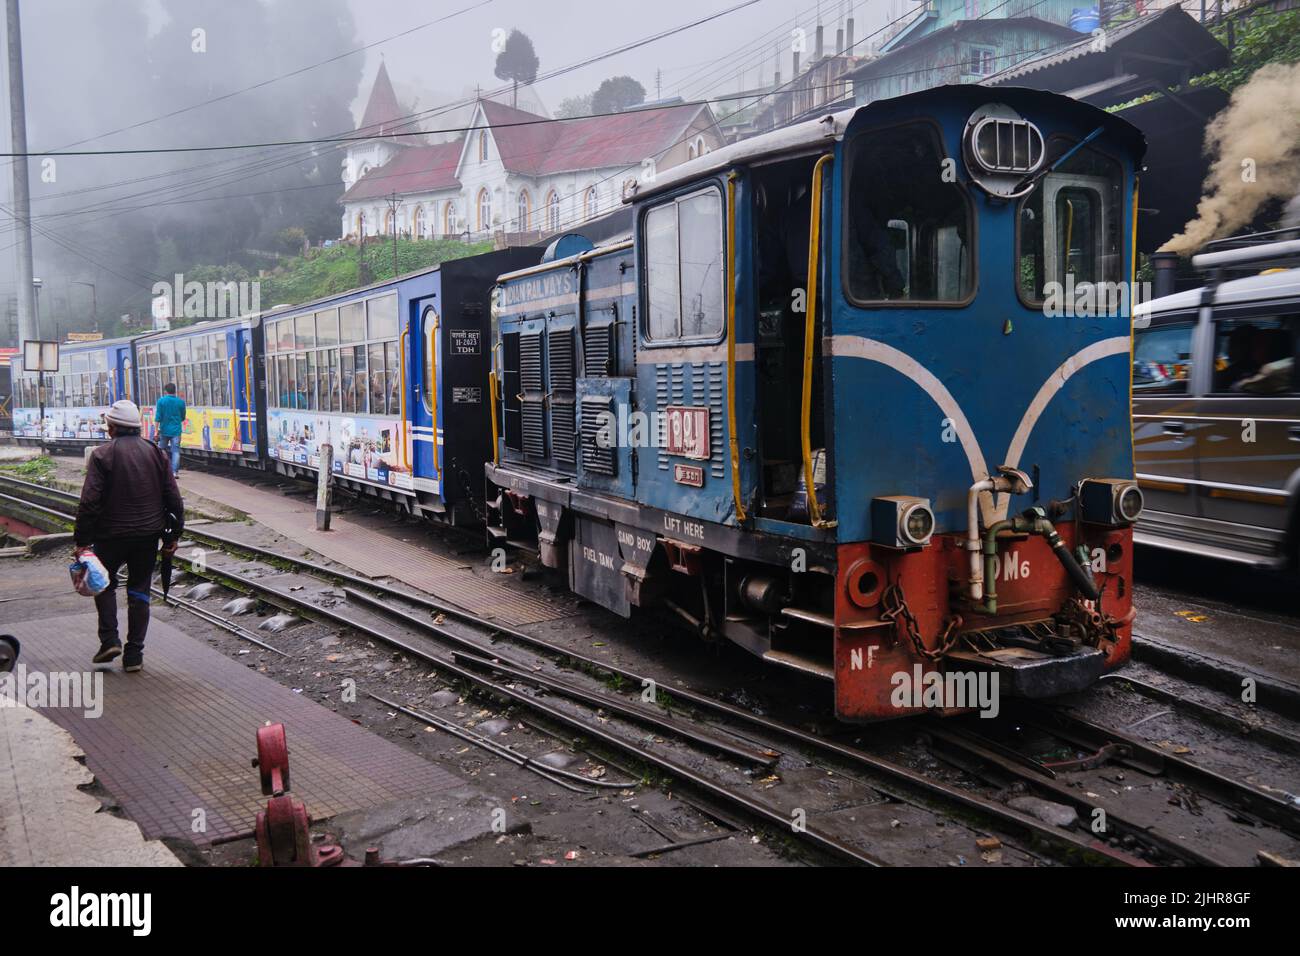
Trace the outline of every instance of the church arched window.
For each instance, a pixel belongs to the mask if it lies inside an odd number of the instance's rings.
[[[517,222],[516,226],[517,230],[526,232],[530,229],[531,209],[531,198],[526,188],[521,188],[518,198],[518,203]]]
[[[491,204],[491,196],[488,188],[481,188],[478,193],[477,198],[477,227],[478,231],[484,231],[490,229],[492,217]]]
[[[557,232],[560,228],[560,214],[559,197],[555,190],[551,189],[548,194],[545,201],[545,213],[546,229],[550,232]]]

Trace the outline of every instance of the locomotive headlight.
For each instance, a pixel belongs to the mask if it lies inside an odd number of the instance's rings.
[[[1117,510],[1120,517],[1128,523],[1136,522],[1143,509],[1144,503],[1144,497],[1137,484],[1130,484],[1119,492],[1117,499]]]
[[[1112,526],[1127,526],[1137,521],[1144,507],[1144,496],[1136,483],[1128,479],[1087,479],[1080,483],[1078,495],[1082,520],[1091,523]]]
[[[886,496],[872,499],[870,509],[872,532],[872,540],[879,544],[898,549],[912,549],[924,547],[929,543],[936,526],[936,519],[928,499],[911,496]]]
[[[935,524],[934,515],[926,505],[918,503],[911,506],[905,510],[902,520],[901,534],[902,538],[918,546],[924,545],[931,537]]]

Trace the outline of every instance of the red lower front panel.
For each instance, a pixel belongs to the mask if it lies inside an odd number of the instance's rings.
[[[904,628],[881,618],[886,606],[896,606],[899,594],[915,622],[915,630],[924,648],[937,649],[944,633],[969,634],[1019,624],[1049,621],[1078,594],[1048,542],[1037,536],[1000,539],[995,585],[998,601],[996,616],[973,611],[966,596],[969,578],[969,557],[960,536],[936,536],[926,548],[907,552],[870,544],[843,545],[839,548],[835,611],[836,630],[834,654],[836,707],[840,719],[863,721],[889,719],[933,709],[933,699],[923,703],[917,680],[932,686],[942,677],[955,682],[963,664],[950,659],[929,660],[919,653]],[[1083,525],[1082,539],[1088,550],[1093,577],[1101,588],[1100,613],[1116,623],[1113,640],[1099,639],[1107,670],[1129,659],[1132,619],[1132,530]],[[1071,522],[1056,529],[1073,553],[1077,543],[1075,527]],[[887,596],[890,586],[901,589]]]

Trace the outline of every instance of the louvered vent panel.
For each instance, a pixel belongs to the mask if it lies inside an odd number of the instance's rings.
[[[658,414],[654,420],[662,422],[666,412],[666,407],[670,404],[669,395],[669,371],[668,366],[661,364],[656,366],[656,402],[655,407]],[[656,460],[659,470],[667,470],[670,464],[668,456],[664,450],[662,441],[656,441]]]
[[[581,443],[582,465],[584,471],[610,476],[614,476],[616,472],[616,449],[612,444],[603,448],[598,440],[598,435],[604,422],[603,415],[612,415],[612,400],[604,397],[588,397],[581,402]]]
[[[708,388],[707,403],[710,409],[710,439],[711,473],[713,477],[723,477],[725,472],[722,449],[723,431],[725,419],[724,365],[720,362],[709,363],[707,370]]]
[[[539,458],[545,458],[545,419],[543,407],[539,402],[526,402],[522,406],[521,412],[523,439],[523,448],[527,456]]]
[[[551,408],[551,435],[553,456],[558,463],[566,464],[576,468],[577,455],[575,417],[575,405],[568,401],[567,403],[554,403]]]
[[[550,330],[548,340],[551,389],[553,393],[573,392],[576,386],[575,365],[574,330],[570,328]]]
[[[584,373],[585,377],[605,378],[611,375],[615,366],[614,355],[614,324],[609,325],[587,326],[584,337]]]
[[[543,391],[543,383],[542,337],[540,332],[521,334],[520,349],[520,361],[521,383],[524,391]]]

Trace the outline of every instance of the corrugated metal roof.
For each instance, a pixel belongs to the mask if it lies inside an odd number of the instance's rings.
[[[1113,72],[1108,66],[1126,53],[1148,53],[1181,60],[1193,75],[1225,64],[1229,57],[1227,50],[1202,26],[1179,7],[1174,6],[1105,29],[1096,35],[1087,35],[1069,46],[1002,70],[981,81],[985,86],[1019,85],[1028,78],[1040,79],[1045,73],[1088,58],[1095,59],[1099,73],[1093,81]],[[1149,72],[1156,70],[1156,64],[1148,62],[1141,65]],[[1169,64],[1164,71],[1181,69],[1177,64]],[[1052,89],[1063,92],[1064,88],[1053,85]]]

